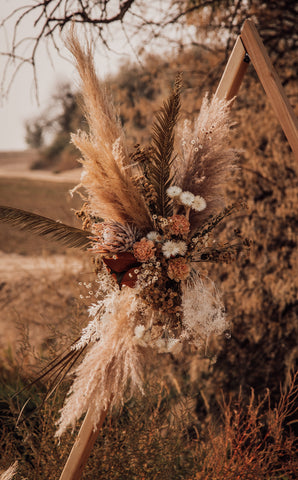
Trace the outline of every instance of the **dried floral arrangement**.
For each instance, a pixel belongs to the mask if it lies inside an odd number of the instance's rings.
[[[236,157],[236,151],[226,146],[231,122],[229,118],[229,102],[214,98],[210,101],[205,96],[198,118],[192,122],[188,120],[178,124],[180,106],[181,76],[177,76],[173,89],[157,114],[153,124],[151,145],[147,147],[136,146],[133,152],[129,152],[124,133],[111,102],[97,78],[90,48],[85,53],[73,33],[67,45],[74,56],[81,79],[85,113],[90,133],[80,132],[72,135],[72,141],[81,152],[83,171],[81,182],[73,191],[84,188],[84,205],[78,215],[83,221],[83,229],[77,229],[31,213],[8,207],[0,207],[0,220],[58,240],[72,246],[88,249],[94,258],[95,270],[95,302],[88,309],[90,321],[67,355],[54,361],[43,375],[51,373],[54,389],[58,378],[65,376],[81,356],[86,355],[75,370],[75,377],[61,413],[57,432],[58,436],[75,423],[88,408],[92,409],[95,427],[103,409],[123,402],[127,391],[142,390],[143,368],[153,355],[169,352],[175,355],[185,348],[198,350],[205,346],[211,334],[223,334],[229,327],[220,295],[212,281],[202,273],[202,262],[229,262],[235,259],[240,251],[249,247],[248,242],[236,234],[235,242],[220,244],[213,231],[219,223],[242,205],[232,205],[224,209],[223,193]]]

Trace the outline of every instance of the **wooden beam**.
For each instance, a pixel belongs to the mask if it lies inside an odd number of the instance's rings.
[[[80,479],[85,465],[91,452],[107,414],[107,410],[103,410],[99,421],[95,430],[92,418],[92,412],[90,408],[86,415],[72,449],[60,477],[60,480],[78,480]]]
[[[246,51],[247,51],[261,83],[269,99],[292,149],[296,158],[298,159],[298,122],[294,112],[285,93],[279,78],[272,64],[262,41],[252,20],[246,20],[242,28],[240,36]]]
[[[242,81],[248,67],[249,59],[247,59],[246,52],[241,41],[240,37],[238,37],[231,53],[223,74],[215,94],[219,99],[224,99],[229,100],[236,96],[240,87]]]

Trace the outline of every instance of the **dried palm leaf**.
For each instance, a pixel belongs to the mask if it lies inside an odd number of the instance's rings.
[[[170,200],[166,194],[167,188],[171,185],[173,178],[171,171],[171,166],[173,162],[174,138],[174,128],[177,122],[180,108],[181,74],[177,76],[172,92],[169,97],[163,104],[161,110],[157,113],[152,129],[152,144],[151,157],[147,173],[148,179],[153,186],[157,194],[157,200],[156,204],[157,208],[156,214],[160,215],[164,217],[170,214]]]
[[[42,408],[45,403],[51,396],[66,378],[87,348],[87,345],[78,350],[71,350],[67,349],[67,353],[62,353],[56,357],[43,369],[42,369],[37,377],[30,383],[25,385],[26,386],[14,394],[12,398],[13,398],[28,390],[42,380],[46,380],[50,382],[46,387],[46,391],[41,403],[29,413],[24,413],[26,402],[21,411],[17,423],[17,425],[28,419],[33,413]],[[77,339],[72,345],[76,343]]]
[[[74,247],[86,249],[90,246],[91,242],[90,237],[92,232],[85,231],[59,222],[49,218],[34,213],[11,207],[5,206],[0,206],[0,222],[7,223],[26,231],[55,240],[69,247]]]

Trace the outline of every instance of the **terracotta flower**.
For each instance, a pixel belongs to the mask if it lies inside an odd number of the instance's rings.
[[[178,281],[184,280],[189,276],[190,272],[190,267],[189,265],[184,258],[174,258],[176,259],[171,259],[168,264],[168,269],[167,273],[169,278]]]
[[[169,228],[171,233],[175,235],[185,235],[189,232],[190,228],[190,224],[186,217],[184,215],[180,215],[176,214],[169,218]]]
[[[133,246],[133,252],[136,259],[140,262],[145,262],[153,258],[155,254],[155,250],[153,241],[149,240],[145,237],[140,240],[140,241],[135,243]]]

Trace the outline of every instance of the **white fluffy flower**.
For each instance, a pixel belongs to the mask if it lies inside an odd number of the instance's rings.
[[[135,336],[139,339],[143,337],[145,332],[145,326],[143,325],[137,325],[134,330],[134,332]]]
[[[170,352],[174,354],[177,354],[181,352],[182,350],[182,344],[179,339],[171,338],[168,339],[167,348],[168,352]]]
[[[160,238],[160,237],[159,233],[155,231],[152,231],[147,234],[147,239],[152,241],[154,242],[159,240]]]
[[[162,250],[163,254],[166,258],[170,258],[171,256],[175,256],[180,253],[181,247],[180,243],[185,243],[183,242],[178,242],[170,241],[166,241],[162,247]]]
[[[159,353],[166,353],[168,352],[167,343],[165,339],[161,338],[160,338],[156,340],[155,345]]]
[[[194,194],[188,191],[187,191],[180,193],[179,199],[184,206],[188,206],[191,207],[195,198]]]
[[[166,191],[166,192],[170,198],[174,198],[179,196],[180,195],[182,191],[180,187],[176,186],[170,186]]]
[[[199,196],[196,196],[192,204],[192,209],[199,212],[200,211],[204,210],[206,207],[206,202],[204,198],[198,195]]]
[[[179,241],[178,243],[177,241],[177,246],[179,250],[178,253],[179,255],[184,256],[187,251],[187,243],[183,241]]]

